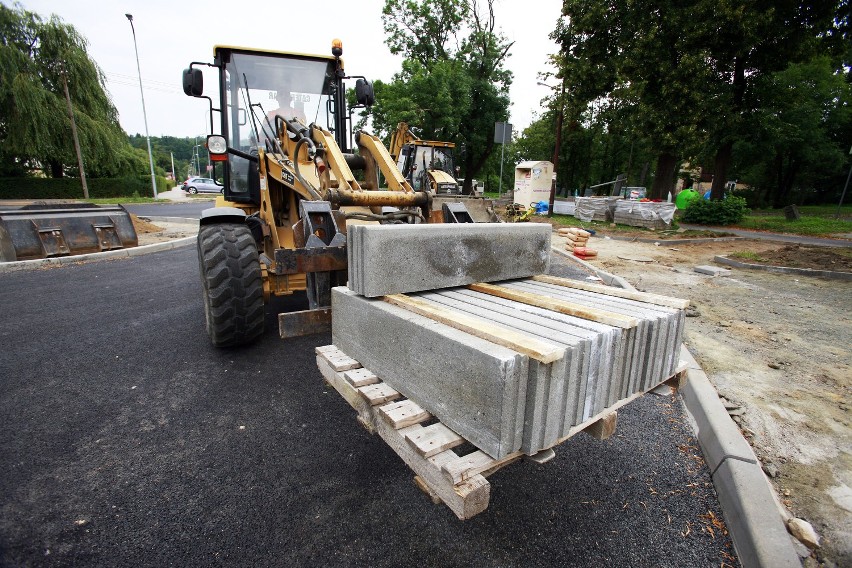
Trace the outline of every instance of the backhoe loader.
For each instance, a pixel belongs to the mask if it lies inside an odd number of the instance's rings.
[[[215,177],[222,180],[223,191],[214,208],[203,211],[197,241],[207,329],[215,346],[231,346],[247,343],[264,332],[264,305],[270,298],[305,291],[310,309],[278,315],[282,338],[328,330],[330,322],[330,289],[347,282],[346,226],[350,223],[419,223],[472,221],[463,204],[435,204],[430,187],[416,189],[406,180],[379,139],[363,130],[354,134],[356,153],[349,147],[351,116],[346,104],[345,81],[355,79],[356,106],[369,107],[374,101],[372,84],[363,77],[346,76],[340,40],[333,41],[331,56],[265,51],[240,47],[214,46],[214,63],[193,62],[182,74],[185,94],[209,100],[211,134],[206,141]],[[212,68],[218,77],[219,89],[215,99],[204,94],[202,67]],[[388,187],[379,187],[379,171]],[[218,134],[213,127],[215,116],[219,117]]]
[[[455,179],[459,169],[455,166],[455,144],[451,142],[419,139],[406,122],[400,122],[391,136],[388,151],[407,181],[417,190],[427,188],[434,194],[434,204],[439,207],[448,202],[450,208],[456,207],[455,203],[463,203],[473,222],[500,222],[501,220],[494,210],[492,201],[470,194],[465,194],[462,185]]]

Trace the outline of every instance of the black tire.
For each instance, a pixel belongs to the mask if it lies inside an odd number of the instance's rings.
[[[218,347],[229,347],[249,343],[263,334],[265,316],[263,298],[263,286],[257,246],[249,228],[242,224],[224,223],[201,227],[197,242],[207,331],[213,344]]]
[[[193,187],[189,187],[187,191],[189,192],[187,193],[194,195],[198,193],[198,192],[197,188]]]

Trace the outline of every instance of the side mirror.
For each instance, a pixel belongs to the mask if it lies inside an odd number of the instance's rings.
[[[183,71],[183,91],[187,96],[200,97],[203,93],[203,75],[200,69],[194,68],[188,68]]]
[[[369,107],[373,105],[375,101],[375,97],[373,87],[371,82],[365,79],[357,79],[355,86],[356,99],[359,105],[363,105]]]

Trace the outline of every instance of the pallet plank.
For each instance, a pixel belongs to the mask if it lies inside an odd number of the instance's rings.
[[[429,413],[413,401],[407,399],[402,401],[387,404],[378,408],[378,410],[382,417],[389,422],[391,426],[398,430],[424,421],[432,417]]]
[[[383,420],[375,420],[376,430],[381,437],[397,454],[461,520],[469,519],[487,508],[490,498],[490,483],[482,476],[474,476],[457,485],[451,484],[441,470],[432,462],[420,456],[407,442],[405,435],[423,427],[417,424],[397,430]],[[341,373],[335,371],[322,356],[318,356],[317,360],[320,371],[328,383],[357,391],[346,382]],[[375,417],[375,409],[367,405],[366,411]],[[366,399],[359,393],[356,399],[360,399],[366,406]]]
[[[368,401],[371,406],[381,405],[401,397],[400,393],[385,383],[378,383],[357,388],[356,390]]]
[[[484,452],[478,450],[474,452],[443,464],[441,469],[450,481],[455,484],[460,483],[473,476],[480,475],[486,476],[519,459],[523,456],[522,452],[514,452],[499,460],[496,460]]]
[[[343,377],[348,383],[354,387],[359,387],[377,383],[381,381],[376,375],[367,369],[363,368],[357,368],[359,369],[348,370],[343,373]]]
[[[460,445],[464,443],[464,439],[442,423],[439,422],[432,425],[425,427],[420,431],[405,435],[408,441],[418,454],[425,458],[428,458],[449,449]]]
[[[360,392],[344,380],[341,374],[335,372],[323,355],[317,355],[317,366],[328,384],[332,386],[351,407],[357,412],[358,420],[372,435],[376,433],[374,414],[370,405]]]
[[[326,359],[332,367],[337,372],[360,368],[361,364],[357,361],[346,355],[342,354],[338,355],[330,353],[325,353],[324,355]]]

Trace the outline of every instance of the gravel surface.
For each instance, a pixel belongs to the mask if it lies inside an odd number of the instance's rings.
[[[205,336],[194,246],[140,257],[0,275],[2,351],[0,355],[0,504],[0,565],[66,566],[338,565],[343,566],[714,566],[735,564],[709,475],[675,397],[647,395],[620,411],[617,434],[603,442],[580,434],[558,448],[555,460],[541,466],[523,461],[492,475],[491,505],[483,514],[462,523],[444,506],[434,506],[413,484],[411,470],[379,439],[359,427],[349,406],[320,379],[312,349],[331,340],[326,333],[285,342],[277,338],[274,311],[294,307],[298,302],[277,301],[270,305],[267,333],[257,345],[234,350],[213,350]]]

